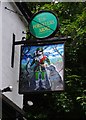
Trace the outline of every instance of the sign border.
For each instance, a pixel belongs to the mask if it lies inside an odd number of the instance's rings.
[[[20,60],[20,66],[19,70],[20,68],[19,75],[19,86],[18,93],[21,94],[25,94],[38,93],[50,93],[59,92],[63,92],[65,90],[65,86],[64,82],[65,84],[64,79],[64,73],[65,59],[65,42],[63,41],[59,41],[58,43],[58,41],[54,43],[53,42],[47,43],[48,42],[40,44],[42,45],[46,45],[50,44],[48,45],[53,44],[64,44],[64,53],[63,62],[64,60],[63,67],[63,90],[57,90],[51,91],[53,90],[49,91],[50,90],[37,91],[33,90],[35,91],[22,92],[20,90],[20,79],[21,75],[20,77],[21,73],[20,75],[21,71],[21,63],[22,51],[22,47],[25,46],[29,46],[34,45],[32,46],[37,45],[35,46],[39,45],[38,46],[40,45],[36,43],[35,44],[31,43],[28,45],[22,45],[21,47]]]
[[[31,19],[30,20],[29,27],[32,20],[33,20],[35,16],[39,14],[44,12],[48,12],[52,14],[56,17],[57,21],[57,26],[53,33],[49,35],[48,36],[43,38],[37,37],[31,33],[31,30],[30,33],[30,34],[36,38],[37,39],[41,39],[39,40],[49,38],[54,36],[57,32],[59,29],[59,22],[58,18],[55,14],[54,12],[47,10],[40,10],[40,11],[33,15]],[[30,30],[30,26],[29,29]]]

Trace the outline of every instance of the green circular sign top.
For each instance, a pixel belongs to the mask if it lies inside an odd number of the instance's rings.
[[[35,37],[41,39],[49,37],[56,32],[56,31],[58,27],[58,22],[57,18],[54,13],[53,13],[50,11],[41,11],[39,12],[33,16],[33,18],[31,20],[29,27],[30,33]]]

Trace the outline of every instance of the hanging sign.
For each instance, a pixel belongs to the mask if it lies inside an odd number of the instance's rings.
[[[20,71],[19,88],[19,93],[22,94],[30,93],[35,92],[43,92],[60,91],[64,90],[64,43],[54,43],[56,44],[49,43],[51,44],[36,45],[38,44],[23,46],[21,48],[21,54],[20,67]]]
[[[41,11],[37,13],[32,17],[32,18],[30,22],[29,29],[31,34],[35,37],[39,39],[41,39],[46,38],[52,36],[55,32],[56,34],[56,32],[58,29],[58,20],[56,16],[53,12],[49,11]]]

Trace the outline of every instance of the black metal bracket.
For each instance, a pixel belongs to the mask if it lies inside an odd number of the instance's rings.
[[[53,43],[57,43],[58,40],[58,43],[64,42],[68,40],[69,39],[71,39],[71,36],[61,37],[56,37],[44,39],[39,39],[31,40],[33,39],[25,40],[27,39],[20,41],[15,41],[15,35],[13,32],[13,37],[12,50],[11,62],[11,66],[13,69],[14,65],[14,61],[15,49],[15,45],[33,45],[38,44],[39,45]]]
[[[13,32],[13,37],[12,50],[11,62],[11,66],[13,69],[14,65],[14,61],[15,49],[15,45],[24,45],[29,44],[29,41],[28,43],[25,37],[22,38],[22,41],[16,41],[15,36],[15,35]]]
[[[5,7],[5,9],[9,11],[17,14],[21,16],[24,16],[16,11],[12,11],[14,10],[7,8],[9,7]]]
[[[25,41],[15,41],[15,34],[13,32],[13,37],[12,50],[11,62],[11,66],[13,69],[14,65],[14,61],[15,49],[15,45],[20,45],[25,44]]]
[[[11,62],[11,66],[13,69],[14,65],[14,57],[15,45],[14,46],[15,40],[15,34],[13,34],[13,40],[12,47],[12,51]]]

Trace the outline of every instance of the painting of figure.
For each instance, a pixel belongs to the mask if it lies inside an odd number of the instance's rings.
[[[21,51],[20,69],[20,73],[19,88],[19,92],[22,93],[34,92],[47,91],[55,91],[64,90],[64,43],[58,43],[60,44],[55,43],[57,44],[34,45],[30,46],[22,46]]]

